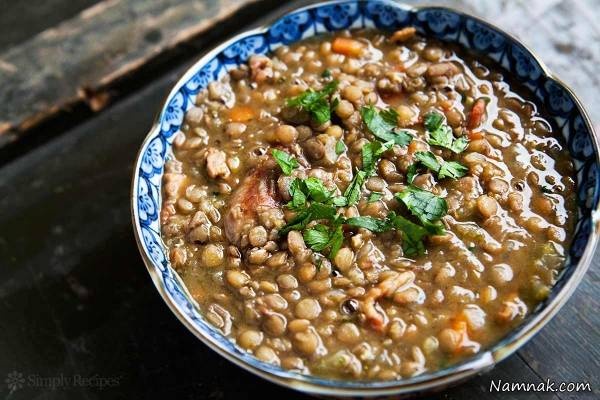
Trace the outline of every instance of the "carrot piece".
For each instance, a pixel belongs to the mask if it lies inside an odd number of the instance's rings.
[[[396,71],[401,72],[405,72],[406,70],[406,68],[404,64],[398,64],[393,67],[393,69]]]
[[[409,154],[413,154],[418,151],[419,151],[419,143],[416,143],[418,142],[414,140],[412,141],[411,141],[407,148],[407,153]]]
[[[469,140],[473,141],[474,140],[482,139],[484,138],[484,134],[481,132],[472,132],[472,131],[468,133],[468,136]]]
[[[255,118],[254,110],[248,106],[234,106],[229,112],[229,116],[232,122],[245,122]]]
[[[359,57],[362,53],[364,47],[362,42],[350,38],[340,37],[336,37],[332,43],[332,48],[333,52],[345,55],[352,57]]]
[[[486,103],[485,99],[479,97],[475,102],[471,110],[467,127],[470,131],[476,128],[481,124],[483,117],[485,113]]]

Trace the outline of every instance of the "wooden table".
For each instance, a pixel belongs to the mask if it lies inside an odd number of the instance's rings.
[[[304,398],[301,394],[272,385],[230,364],[198,342],[176,319],[157,294],[139,257],[130,225],[129,190],[134,156],[170,86],[195,58],[224,37],[279,12],[280,2],[192,1],[50,0],[0,3],[0,187],[0,397],[10,399],[180,398],[247,399],[265,396]],[[486,398],[543,399],[595,398],[600,394],[600,291],[599,287],[600,259],[598,255],[577,292],[551,323],[521,350],[490,372],[431,398],[458,399]],[[600,123],[600,109],[595,103],[600,87],[599,11],[595,0],[565,0],[502,2],[463,0],[454,5],[488,18],[524,39],[584,99],[596,124]],[[595,393],[489,393],[491,380],[518,382],[589,382]],[[4,379],[10,375],[11,383],[24,380],[11,391]]]

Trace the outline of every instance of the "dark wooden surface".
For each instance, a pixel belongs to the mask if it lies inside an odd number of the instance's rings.
[[[205,347],[177,321],[158,295],[140,259],[131,230],[129,206],[130,177],[136,152],[166,92],[191,61],[215,40],[196,38],[193,49],[168,69],[149,74],[147,82],[109,108],[64,131],[57,125],[52,140],[16,148],[9,159],[0,160],[0,350],[0,398],[17,399],[176,398],[181,399],[253,399],[259,397],[296,399],[306,396],[267,383],[232,365]],[[598,398],[600,386],[600,292],[599,287],[600,259],[597,254],[588,274],[572,298],[548,326],[522,349],[490,372],[430,398],[457,399],[565,399]],[[558,382],[589,382],[596,393],[488,393],[492,379],[515,382],[541,382],[549,379]],[[13,371],[25,378],[23,386],[11,392],[4,379]],[[221,37],[242,27],[240,21],[219,26]],[[89,383],[71,381],[78,376],[99,378]],[[259,10],[245,20],[248,24],[265,13]],[[569,79],[580,83],[577,69]],[[466,7],[478,8],[465,1]],[[0,103],[0,115],[5,111]]]

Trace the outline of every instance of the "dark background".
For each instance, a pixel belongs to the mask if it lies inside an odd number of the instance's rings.
[[[136,153],[168,89],[193,60],[219,40],[276,10],[279,2],[265,1],[243,7],[242,12],[212,28],[209,33],[190,38],[183,51],[167,51],[163,61],[133,72],[126,81],[114,84],[112,101],[100,111],[77,105],[51,121],[26,131],[17,141],[0,149],[0,337],[0,398],[12,399],[180,398],[185,399],[242,399],[269,396],[300,398],[304,395],[272,385],[227,362],[202,344],[177,321],[156,291],[141,260],[131,229],[129,202],[132,167]],[[598,277],[600,260],[596,257],[581,286],[560,313],[528,344],[489,373],[431,398],[459,399],[482,398],[593,398],[600,388],[600,330]],[[98,0],[56,0],[17,2],[2,0],[0,4],[0,62],[6,62],[22,46],[38,39],[36,35],[71,18]],[[488,393],[491,379],[516,382],[566,381],[590,382],[595,394],[541,393]],[[540,35],[530,37],[561,69],[562,63],[554,57],[560,43],[581,39]],[[536,10],[521,10],[522,4],[509,6],[504,11],[522,18],[515,29],[534,23]],[[582,84],[580,74],[589,64],[582,64],[567,77],[586,95],[597,92],[596,82]],[[495,9],[464,0],[458,5],[475,12],[494,15]],[[562,1],[542,12],[548,18],[565,17]],[[6,378],[23,378],[21,387],[10,391]],[[564,47],[563,58],[575,50]],[[8,105],[0,103],[0,117]],[[2,90],[11,90],[9,78]],[[0,64],[0,82],[5,78]],[[551,50],[544,47],[545,36]],[[83,383],[78,377],[92,379]]]

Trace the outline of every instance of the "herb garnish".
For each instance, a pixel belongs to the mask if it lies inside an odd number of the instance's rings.
[[[337,88],[338,82],[334,80],[330,82],[321,90],[317,91],[310,89],[295,97],[286,100],[286,104],[290,107],[298,107],[310,112],[315,121],[320,125],[330,120],[331,116],[331,108],[335,108],[335,104],[330,108],[329,98]]]
[[[303,236],[305,242],[312,250],[321,252],[326,249],[329,249],[329,257],[333,259],[341,247],[344,238],[342,228],[339,224],[333,228],[331,228],[322,224],[318,224],[313,227],[304,231]]]
[[[406,146],[412,141],[413,137],[407,131],[397,129],[397,120],[398,114],[394,109],[388,108],[387,110],[377,111],[375,107],[371,105],[369,106],[363,106],[360,111],[361,116],[367,127],[372,134],[379,139],[385,142],[391,141],[395,144]]]
[[[413,256],[420,255],[425,253],[425,247],[423,242],[424,238],[428,235],[428,231],[420,225],[416,224],[401,216],[391,212],[388,216],[388,218],[396,229],[402,232],[402,247],[405,254],[409,256]]]
[[[428,232],[435,234],[440,234],[444,232],[443,226],[441,225],[440,220],[443,216],[447,214],[448,209],[446,200],[430,192],[412,185],[401,192],[396,193],[395,197],[405,205],[408,209],[421,223]]]
[[[466,137],[454,138],[452,130],[449,126],[443,123],[443,115],[437,112],[433,111],[426,114],[424,118],[424,125],[430,136],[428,143],[434,145],[449,149],[455,153],[460,153],[466,149],[469,143]]]
[[[276,149],[272,149],[272,154],[284,174],[289,176],[292,172],[295,169],[299,166],[298,162],[294,157],[287,153],[283,151]]]
[[[372,192],[369,196],[367,200],[367,203],[373,203],[379,200],[383,197],[383,194],[378,192]]]
[[[452,161],[439,160],[432,152],[429,151],[425,152],[415,152],[415,158],[424,166],[437,174],[439,179],[446,178],[446,177],[456,179],[465,175],[468,170],[468,168],[458,162]]]
[[[339,140],[336,143],[335,147],[335,151],[337,155],[339,155],[343,153],[346,149],[346,147],[343,141]]]

